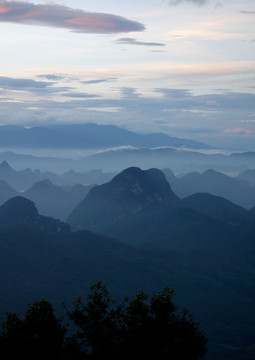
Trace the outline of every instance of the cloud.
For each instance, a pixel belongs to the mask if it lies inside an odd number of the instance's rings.
[[[176,6],[174,5],[178,5],[184,3],[191,3],[201,6],[201,5],[205,5],[207,2],[207,0],[171,0],[170,2],[169,0],[169,5]]]
[[[134,38],[121,38],[116,41],[119,44],[137,45],[148,46],[158,46],[160,47],[165,46],[167,45],[163,43],[151,42],[146,42],[138,41]]]
[[[53,85],[54,83],[55,82],[37,81],[30,79],[21,79],[6,77],[0,76],[0,88],[2,88],[6,90],[29,90],[34,89],[32,90],[39,89],[44,89]]]
[[[244,11],[240,11],[240,13],[244,14],[253,15],[255,14],[255,11],[248,11],[242,10]]]
[[[37,77],[49,80],[57,81],[60,80],[67,78],[66,77],[65,75],[53,74],[39,74],[41,75],[37,75]]]
[[[245,129],[247,128],[236,127],[235,128],[225,129],[223,132],[226,134],[236,135],[240,135],[246,137],[247,137],[253,134],[254,133],[250,130]]]
[[[62,95],[66,97],[75,98],[82,98],[84,99],[89,98],[87,99],[92,98],[97,98],[101,97],[101,96],[94,94],[83,93],[75,92],[71,92],[67,93],[63,93]]]
[[[15,91],[24,92],[30,92],[34,94],[46,94],[51,95],[60,93],[65,92],[69,92],[73,89],[70,87],[53,86],[57,83],[53,81],[37,81],[32,79],[22,78],[15,78],[0,76],[0,89],[2,89],[4,93],[5,92],[11,92]]]
[[[118,78],[113,77],[115,78],[96,79],[92,80],[82,81],[79,83],[86,84],[97,84],[101,83],[110,82],[115,80]]]
[[[143,24],[120,16],[110,14],[87,12],[82,10],[70,8],[65,6],[53,4],[38,5],[26,2],[10,1],[0,1],[0,22],[10,22],[30,25],[47,26],[68,29],[75,32],[86,33],[107,33],[105,34],[139,31],[143,31],[145,28]]]

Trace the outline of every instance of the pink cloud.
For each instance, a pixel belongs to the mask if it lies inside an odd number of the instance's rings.
[[[26,2],[8,1],[0,1],[0,22],[10,22],[31,25],[48,26],[52,27],[65,28],[75,32],[90,33],[117,33],[139,31],[143,31],[145,28],[143,24],[123,17],[110,14],[88,12],[78,9],[74,9],[64,6],[54,4],[38,5]]]
[[[225,128],[224,133],[232,135],[241,135],[245,137],[249,137],[253,132],[250,130],[248,130],[244,128],[239,127],[236,127],[231,129],[226,129]]]

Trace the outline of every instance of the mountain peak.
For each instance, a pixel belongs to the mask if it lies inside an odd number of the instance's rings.
[[[78,222],[81,227],[91,224],[102,223],[109,221],[117,221],[134,214],[154,211],[160,208],[168,208],[175,205],[180,199],[173,193],[169,184],[166,180],[164,175],[160,170],[156,169],[142,170],[138,167],[129,167],[118,174],[109,182],[102,185],[93,187],[83,201],[77,206],[69,217],[69,221],[72,225]]]
[[[7,161],[4,160],[0,165],[0,170],[8,171],[12,170],[11,171],[13,170],[11,166],[9,165]]]
[[[22,223],[49,232],[69,231],[69,226],[66,224],[58,220],[52,218],[39,215],[38,211],[33,201],[21,196],[15,196],[4,203],[0,208],[0,225],[6,225],[14,223]]]
[[[0,208],[0,218],[3,219],[7,219],[11,220],[18,219],[24,219],[28,217],[34,217],[38,215],[38,213],[37,209],[35,205],[32,201],[25,198],[21,196],[17,196],[10,199],[3,204]]]

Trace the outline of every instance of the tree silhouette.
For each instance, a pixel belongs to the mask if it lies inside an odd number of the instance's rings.
[[[142,291],[137,291],[136,296],[130,301],[126,297],[119,305],[113,300],[106,286],[99,282],[92,286],[85,302],[80,297],[75,300],[70,311],[65,305],[67,319],[73,323],[74,327],[73,333],[67,337],[67,325],[63,326],[63,320],[56,317],[51,303],[42,298],[41,300],[28,305],[28,309],[21,320],[16,314],[7,313],[6,319],[2,324],[2,331],[0,335],[0,358],[4,360],[10,360],[23,357],[29,360],[38,360],[47,358],[62,359],[103,359],[107,356],[113,360],[131,360],[141,357],[154,357],[161,359],[179,360],[183,359],[196,360],[203,358],[206,352],[207,339],[200,329],[199,325],[185,309],[178,311],[177,307],[173,302],[174,291],[166,288],[152,295],[151,299]]]
[[[3,359],[16,359],[14,358],[38,359],[38,360],[48,358],[50,354],[55,359],[59,359],[61,355],[64,337],[67,329],[61,325],[61,320],[55,317],[52,305],[43,298],[39,301],[36,301],[32,304],[28,304],[28,308],[22,320],[15,314],[7,314],[6,320],[2,325],[3,330],[0,336],[0,358]]]
[[[155,356],[159,359],[170,359],[174,360],[187,358],[191,360],[196,360],[202,358],[206,352],[206,346],[207,340],[204,334],[199,329],[199,325],[188,312],[185,308],[179,312],[172,299],[174,295],[174,291],[166,288],[153,295],[150,301],[144,292],[138,291],[135,298],[130,302],[126,298],[120,305],[116,305],[112,299],[106,287],[99,282],[91,287],[91,291],[88,296],[86,304],[79,298],[74,302],[72,311],[68,311],[68,316],[78,328],[76,335],[76,339],[80,344],[81,348],[94,359],[100,359],[104,356],[108,355],[113,359],[133,359],[139,356]]]

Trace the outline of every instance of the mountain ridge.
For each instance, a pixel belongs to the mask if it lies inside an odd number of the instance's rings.
[[[17,147],[58,148],[105,148],[115,146],[144,146],[148,147],[168,145],[179,147],[187,147],[199,149],[210,149],[211,146],[194,140],[172,137],[163,133],[152,133],[142,134],[112,125],[101,125],[94,123],[86,123],[82,124],[61,124],[36,127],[9,127],[2,126],[0,129],[0,140],[1,146]]]

